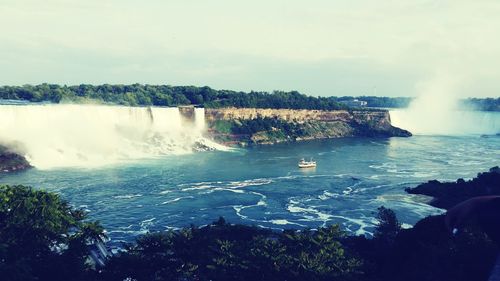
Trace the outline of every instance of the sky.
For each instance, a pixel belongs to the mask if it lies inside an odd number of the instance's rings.
[[[14,85],[52,83],[72,85],[84,83],[97,84],[129,84],[134,83],[209,86],[213,88],[249,91],[295,90],[314,96],[372,95],[385,96],[417,96],[430,84],[439,83],[441,77],[455,86],[449,91],[459,97],[500,97],[500,1],[479,0],[475,1],[434,1],[412,0],[407,1],[365,0],[251,0],[83,0],[0,0],[0,85]]]

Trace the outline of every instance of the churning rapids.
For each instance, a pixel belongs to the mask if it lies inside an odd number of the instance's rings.
[[[314,228],[338,222],[348,231],[358,234],[371,234],[376,223],[375,214],[377,207],[383,205],[394,209],[405,226],[409,226],[425,216],[443,212],[424,203],[424,198],[406,194],[403,189],[431,179],[450,180],[473,177],[476,173],[500,164],[500,137],[495,135],[488,136],[472,135],[447,136],[419,135],[409,138],[372,139],[366,138],[349,138],[265,146],[227,151],[214,150],[197,153],[187,153],[203,134],[202,109],[196,111],[198,121],[186,127],[176,109],[156,108],[104,108],[77,106],[43,112],[40,106],[22,106],[23,113],[9,107],[1,106],[0,136],[23,141],[35,165],[39,162],[43,169],[35,168],[22,173],[6,174],[0,177],[0,184],[23,184],[58,192],[74,206],[88,211],[91,219],[100,220],[114,242],[129,241],[139,234],[157,230],[207,224],[223,215],[229,222],[248,224],[277,229],[292,228]],[[61,167],[48,169],[63,156],[67,156],[71,165],[73,161],[100,161],[100,157],[105,157],[115,164],[89,168]],[[297,160],[312,157],[318,162],[318,168],[310,170],[298,170]],[[129,161],[113,161],[125,158]]]

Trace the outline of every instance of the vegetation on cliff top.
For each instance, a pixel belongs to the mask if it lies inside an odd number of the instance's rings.
[[[72,102],[81,103],[92,102],[117,104],[134,106],[139,105],[173,106],[186,105],[200,105],[212,108],[225,107],[277,108],[334,110],[348,108],[336,102],[334,98],[318,97],[307,96],[295,91],[288,92],[276,91],[272,93],[252,91],[248,93],[228,90],[215,90],[208,87],[153,85],[134,84],[130,85],[93,85],[63,86],[51,84],[40,84],[42,85],[6,86],[0,87],[0,99],[26,100],[36,102],[46,101],[58,103],[63,102]]]
[[[411,102],[414,99],[410,97],[389,97],[367,96],[359,96],[355,97],[349,96],[343,96],[341,97],[336,97],[336,101],[341,103],[346,102],[352,101],[354,99],[361,101],[365,101],[367,107],[395,108],[403,108],[407,107]]]
[[[271,93],[252,91],[248,93],[228,90],[217,90],[207,87],[133,84],[129,85],[112,85],[108,84],[98,85],[83,84],[71,86],[52,84],[41,84],[39,85],[7,86],[0,86],[0,99],[21,100],[36,102],[49,102],[58,103],[62,102],[81,103],[106,103],[135,106],[140,105],[145,106],[149,105],[162,106],[199,105],[209,108],[227,107],[308,109],[331,110],[344,109],[348,107],[342,103],[355,99],[367,102],[367,107],[398,108],[407,107],[414,98],[408,97],[347,96],[337,97],[314,97],[301,94],[296,91],[287,92],[281,91],[275,91]],[[500,111],[500,98],[472,98],[460,100],[462,107],[486,111]]]
[[[241,143],[265,144],[306,139],[318,139],[338,137],[364,136],[373,137],[412,136],[409,132],[392,126],[382,127],[374,123],[360,123],[354,120],[349,122],[335,121],[329,122],[323,121],[311,120],[304,122],[287,121],[277,118],[263,117],[258,117],[253,119],[217,120],[210,124],[212,130],[212,134],[217,141],[226,142],[235,141]]]

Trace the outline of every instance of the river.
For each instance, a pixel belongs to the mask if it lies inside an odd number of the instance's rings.
[[[477,173],[499,164],[500,154],[500,136],[465,135],[457,136],[432,136],[418,135],[409,138],[372,139],[362,138],[349,138],[282,144],[224,151],[210,151],[178,155],[167,155],[133,160],[92,168],[67,168],[33,169],[23,172],[0,176],[0,184],[25,184],[59,193],[74,206],[89,211],[89,218],[101,221],[113,242],[130,241],[137,235],[152,231],[207,224],[222,216],[232,223],[239,223],[277,229],[292,228],[315,228],[338,222],[350,233],[371,235],[376,223],[375,217],[377,208],[382,205],[395,210],[404,227],[409,227],[425,216],[444,212],[425,204],[424,198],[406,194],[403,189],[431,179],[450,180],[474,177]],[[299,169],[296,164],[301,157],[315,159],[319,165],[314,169]]]

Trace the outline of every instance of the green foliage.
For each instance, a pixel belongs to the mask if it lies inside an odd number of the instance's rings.
[[[332,225],[325,228],[321,228],[316,231],[286,231],[283,241],[284,245],[294,254],[291,256],[294,263],[291,264],[292,272],[296,272],[301,276],[316,276],[315,280],[328,280],[334,278],[346,279],[348,277],[352,277],[358,273],[361,262],[354,258],[349,258],[345,250],[342,245],[341,240],[345,235],[338,225]]]
[[[385,276],[389,280],[427,280],[431,281],[450,280],[486,280],[497,254],[497,249],[482,230],[472,225],[465,227],[459,235],[454,237],[448,232],[444,225],[444,216],[427,217],[417,223],[412,229],[402,230],[393,243],[391,251],[387,255],[387,259],[383,266],[380,266],[381,271],[380,275]]]
[[[402,280],[413,281],[451,281],[486,280],[496,258],[497,248],[481,229],[475,224],[466,225],[457,236],[453,236],[445,227],[443,215],[427,217],[418,222],[412,229],[401,229],[393,210],[381,207],[378,214],[379,225],[376,230],[374,239],[368,239],[364,237],[347,237],[345,244],[347,249],[355,252],[363,258],[364,264],[363,268],[364,276],[359,280],[382,281],[398,281]]]
[[[200,105],[213,108],[226,107],[282,108],[305,109],[316,109],[329,110],[344,109],[347,107],[336,102],[334,98],[316,97],[307,96],[294,91],[288,92],[276,91],[272,93],[262,92],[253,92],[248,93],[225,90],[215,90],[208,87],[153,85],[134,84],[130,85],[110,85],[106,84],[97,86],[84,84],[75,86],[63,86],[51,84],[40,84],[42,85],[6,86],[0,87],[0,99],[25,100],[35,102],[66,102],[87,103],[91,102],[100,103],[109,103],[134,106],[141,106],[154,105],[159,106]]]
[[[401,225],[396,216],[393,210],[385,208],[386,207],[382,206],[378,208],[377,221],[378,219],[379,223],[374,233],[374,238],[384,240],[388,242],[392,242],[397,236],[401,229]]]
[[[86,243],[102,235],[103,229],[97,222],[85,222],[85,215],[82,211],[72,209],[67,202],[63,200],[56,194],[38,190],[18,185],[20,186],[0,186],[0,275],[7,280],[48,280],[50,275],[51,280],[67,279],[78,280],[84,276],[87,269],[85,262],[87,254]]]
[[[220,120],[216,120],[212,126],[217,132],[227,134],[233,133],[232,131],[232,127],[235,126],[234,121]]]
[[[49,102],[58,103],[63,102],[86,103],[108,103],[135,106],[141,106],[154,105],[158,106],[201,105],[209,108],[232,107],[242,108],[246,107],[259,108],[317,109],[322,110],[336,110],[349,108],[342,103],[355,99],[366,101],[368,107],[399,108],[407,107],[414,98],[406,97],[349,96],[337,97],[317,97],[307,96],[295,91],[288,92],[276,91],[271,93],[252,91],[248,93],[226,90],[215,90],[208,87],[131,84],[127,85],[92,85],[84,84],[72,86],[49,84],[42,84],[38,85],[6,86],[0,87],[0,99],[23,100],[35,102]],[[500,111],[500,98],[470,98],[460,101],[463,107],[487,111]]]
[[[289,135],[293,137],[297,137],[305,135],[303,129],[302,131],[302,126],[292,122],[287,122],[281,119],[277,118],[259,117],[254,119],[238,120],[232,124],[231,131],[234,134],[249,134],[249,135],[257,133],[257,132],[278,130],[284,132]]]
[[[175,231],[148,234],[138,239],[136,244],[132,244],[128,251],[112,259],[101,277],[105,280],[122,280],[128,277],[137,280],[315,280],[368,280],[372,281],[421,280],[433,281],[452,280],[485,280],[495,259],[496,249],[488,238],[478,229],[471,225],[456,237],[452,237],[444,227],[443,216],[431,217],[422,220],[412,229],[401,229],[393,210],[381,207],[378,214],[379,223],[374,240],[365,237],[346,236],[337,224],[315,230],[286,230],[282,232],[273,232],[254,227],[228,224],[222,219],[212,225],[200,228],[193,227]]]
[[[174,231],[149,234],[138,239],[136,244],[130,246],[128,251],[112,259],[103,275],[109,280],[122,280],[129,277],[139,280],[180,280],[184,278],[188,280],[303,280],[307,278],[314,280],[351,280],[360,274],[361,262],[344,250],[341,240],[345,235],[338,226],[332,226],[314,231],[298,231],[292,230],[282,233],[238,225],[229,225],[222,219],[212,225],[200,228],[190,228]]]
[[[274,143],[307,139],[315,139],[350,136],[386,137],[395,136],[409,136],[412,134],[407,131],[384,124],[381,125],[375,121],[369,120],[364,125],[363,121],[354,120],[346,121],[327,121],[311,120],[299,122],[294,120],[285,120],[275,117],[258,117],[253,119],[218,120],[210,124],[212,132],[218,141],[223,142],[234,140],[240,143],[254,144],[265,143]]]
[[[341,103],[351,101],[354,99],[367,102],[367,107],[394,108],[404,108],[408,107],[414,98],[410,97],[390,97],[368,96],[359,96],[355,97],[351,96],[344,96],[342,97],[334,97],[333,99],[337,102]],[[482,111],[500,111],[500,98],[469,98],[467,99],[461,99],[459,102],[459,106],[464,109],[470,109]]]
[[[361,236],[347,236],[337,224],[315,230],[287,230],[280,232],[255,227],[229,224],[222,218],[208,226],[184,228],[180,230],[152,233],[138,237],[134,243],[126,245],[126,251],[112,258],[105,267],[98,271],[90,269],[85,262],[87,254],[87,242],[99,238],[103,230],[99,223],[87,221],[84,212],[72,208],[56,194],[21,186],[0,186],[0,275],[3,280],[210,280],[340,280],[400,281],[486,280],[497,253],[497,249],[476,223],[466,225],[457,236],[452,236],[444,227],[444,216],[436,216],[423,219],[410,229],[402,229],[394,212],[384,207],[379,207],[377,218],[379,222],[372,239]]]
[[[361,101],[366,101],[368,107],[372,107],[393,108],[403,108],[408,107],[413,98],[407,97],[388,97],[368,96],[364,96],[352,97],[346,96],[348,97],[340,97],[336,100],[339,102],[348,101],[348,100],[357,99]]]

